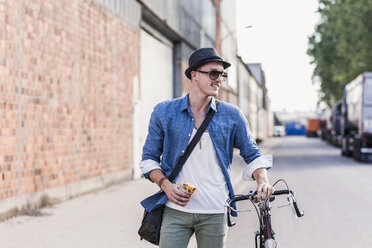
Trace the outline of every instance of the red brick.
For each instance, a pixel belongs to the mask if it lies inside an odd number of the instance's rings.
[[[132,102],[132,78],[139,75],[139,30],[128,27],[124,20],[87,0],[81,2],[64,0],[59,1],[47,0],[22,0],[22,15],[18,14],[19,7],[17,1],[8,1],[9,5],[0,12],[6,16],[6,22],[0,25],[0,53],[6,52],[5,60],[0,60],[0,74],[6,85],[0,86],[0,96],[5,92],[6,99],[0,99],[0,131],[1,135],[0,148],[0,168],[9,165],[12,173],[4,175],[9,182],[1,185],[0,192],[0,200],[18,194],[19,177],[22,177],[22,193],[25,194],[115,172],[119,169],[132,167]],[[19,45],[19,16],[22,16],[23,38]],[[18,45],[22,46],[22,64],[19,68]],[[20,97],[18,94],[19,80],[17,75],[21,72],[22,88]],[[22,174],[18,176],[18,161],[21,154]],[[18,114],[18,110],[22,110],[21,123]],[[22,151],[17,151],[20,144]]]

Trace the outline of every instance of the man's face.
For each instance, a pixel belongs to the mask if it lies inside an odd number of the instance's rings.
[[[201,93],[207,96],[217,96],[220,88],[221,86],[222,80],[221,76],[214,80],[209,77],[209,72],[212,71],[216,71],[220,72],[224,71],[223,64],[219,62],[211,62],[199,67],[196,71],[193,71],[191,75],[194,83],[196,83],[192,86]],[[202,72],[197,72],[199,71],[204,71]]]

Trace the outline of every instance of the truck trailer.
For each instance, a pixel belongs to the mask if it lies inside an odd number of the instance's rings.
[[[308,118],[307,121],[306,133],[306,137],[317,137],[319,136],[318,133],[320,129],[320,119]]]
[[[332,108],[329,106],[323,110],[320,116],[320,125],[319,123],[320,131],[320,136],[322,140],[327,141],[328,141],[331,133],[332,127],[331,120],[332,112]]]
[[[328,138],[328,142],[333,145],[340,147],[341,147],[342,143],[341,126],[341,116],[342,100],[341,99],[332,106],[332,110],[330,120],[330,129]]]
[[[372,72],[367,72],[360,75],[351,82],[345,85],[344,94],[342,102],[341,126],[342,144],[342,155],[352,156],[359,161],[372,161]]]

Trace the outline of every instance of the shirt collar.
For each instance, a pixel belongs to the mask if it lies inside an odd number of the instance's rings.
[[[189,101],[188,99],[189,93],[184,97],[182,99],[181,106],[180,111],[181,109],[181,112],[185,110],[188,110],[189,108],[188,101]]]
[[[211,108],[216,112],[217,112],[216,101],[215,97],[212,96],[211,103],[209,108],[207,109],[210,110],[208,109]]]
[[[189,93],[184,97],[183,98],[181,104],[181,109],[180,107],[181,112],[185,110],[189,110]],[[211,107],[215,112],[217,112],[216,101],[215,97],[212,96],[211,102],[209,107],[208,110],[208,112]],[[190,112],[191,114],[191,109]]]

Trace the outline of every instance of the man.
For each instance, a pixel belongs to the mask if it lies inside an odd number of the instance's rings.
[[[245,117],[237,107],[221,101],[217,108],[215,98],[218,94],[222,81],[226,80],[227,74],[223,71],[231,65],[227,62],[222,60],[214,48],[200,48],[189,57],[189,67],[185,72],[186,77],[191,80],[191,91],[185,97],[160,103],[155,107],[150,119],[149,133],[144,146],[140,167],[146,178],[158,184],[161,190],[156,194],[144,200],[141,204],[149,211],[162,204],[166,204],[161,230],[160,247],[165,248],[178,248],[187,247],[190,238],[194,232],[199,247],[224,247],[227,230],[224,205],[227,197],[234,195],[230,175],[230,167],[233,156],[233,147],[238,148],[247,165],[243,172],[243,179],[248,180],[256,180],[258,195],[266,199],[274,192],[274,188],[270,185],[267,176],[266,169],[271,167],[272,163],[263,156],[250,134],[249,125]],[[167,178],[171,173],[178,160],[184,153],[189,142],[203,121],[210,107],[216,112],[207,129],[187,160],[174,182],[170,182]],[[197,189],[191,197],[180,190],[180,186],[186,182],[193,184]]]

